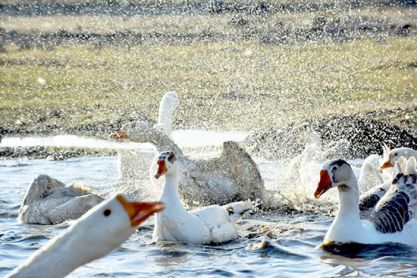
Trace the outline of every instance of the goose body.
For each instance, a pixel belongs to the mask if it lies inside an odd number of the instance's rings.
[[[84,185],[74,184],[68,186],[57,180],[46,175],[39,175],[31,184],[28,189],[21,205],[18,218],[22,223],[31,224],[57,224],[69,220],[78,218],[91,208],[100,203],[104,199],[91,191],[91,189]]]
[[[363,162],[359,173],[358,180],[358,185],[361,192],[367,191],[380,185],[384,183],[382,172],[379,168],[381,157],[375,154],[367,156]]]
[[[253,202],[237,202],[225,206],[213,205],[205,207],[189,212],[186,210],[181,201],[178,192],[178,184],[181,165],[176,159],[175,155],[171,152],[162,152],[157,160],[158,168],[155,177],[158,178],[164,175],[165,179],[163,192],[159,200],[165,203],[167,209],[163,212],[157,215],[155,219],[155,227],[153,237],[154,241],[175,241],[185,243],[199,244],[220,243],[236,239],[238,235],[237,231],[234,225],[237,218],[245,211],[253,207]]]
[[[414,236],[417,231],[417,178],[416,161],[413,157],[407,161],[404,157],[397,164],[395,175],[391,182],[387,191],[370,212],[362,219],[360,215],[359,198],[359,191],[356,178],[353,173],[352,169],[348,163],[342,160],[334,161],[325,165],[320,173],[320,181],[314,194],[317,199],[328,190],[334,187],[338,188],[339,194],[339,210],[325,237],[324,242],[328,242],[347,243],[352,242],[366,244],[379,244],[391,242],[413,245],[417,245],[417,238]]]
[[[135,230],[137,226],[154,213],[163,209],[163,203],[155,203],[133,202],[127,201],[121,194],[104,201],[100,204],[90,210],[64,231],[51,240],[10,273],[6,277],[40,277],[44,278],[53,277],[63,277],[71,272],[78,267],[105,255],[126,241]]]
[[[182,166],[181,174],[179,180],[179,191],[181,196],[186,200],[189,205],[193,205],[197,202],[199,205],[220,204],[225,204],[235,199],[245,200],[250,199],[254,200],[258,199],[264,201],[265,199],[265,191],[262,179],[257,166],[250,156],[235,142],[225,142],[223,145],[223,151],[219,157],[208,160],[194,160],[186,157],[178,146],[164,133],[149,124],[145,122],[132,122],[126,124],[116,133],[110,136],[112,138],[121,141],[129,140],[137,142],[149,142],[153,144],[159,152],[166,150],[171,150],[176,154],[177,160]]]
[[[365,159],[360,170],[358,178],[358,183],[359,191],[361,192],[365,191],[366,192],[360,195],[360,199],[359,206],[362,216],[366,215],[374,209],[376,205],[381,199],[389,189],[391,184],[391,180],[384,181],[383,177],[382,172],[379,168],[381,156],[374,154],[372,154]]]

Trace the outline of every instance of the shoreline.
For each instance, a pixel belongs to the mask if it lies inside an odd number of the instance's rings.
[[[16,159],[20,158],[31,159],[40,159],[61,160],[74,157],[87,156],[117,155],[117,150],[108,148],[64,147],[56,147],[32,146],[30,147],[0,147],[0,159]],[[417,117],[412,117],[417,111],[417,106],[413,109],[406,110],[396,109],[370,112],[359,116],[337,115],[327,117],[329,120],[334,122],[334,117],[339,117],[343,119],[344,116],[351,118],[355,123],[355,119],[360,119],[375,120],[381,123],[381,127],[390,127],[397,131],[397,134],[407,134],[410,138],[414,137],[416,142],[409,142],[412,146],[417,144],[417,131],[416,127],[417,121]],[[248,131],[252,134],[252,140],[246,140],[247,147],[253,151],[252,155],[265,152],[258,147],[269,149],[279,153],[282,151],[276,150],[276,146],[265,146],[263,141],[258,141],[259,137],[264,138],[264,136],[281,136],[282,141],[288,135],[281,133],[285,130],[291,135],[291,126],[298,130],[300,125],[302,126],[305,122],[295,122],[278,128],[272,125],[268,128],[253,129]],[[27,131],[23,133],[15,133],[12,129],[8,130],[0,127],[0,136],[20,136],[24,135],[31,136],[48,136],[57,135],[57,133],[38,133],[35,131]],[[94,131],[101,135],[97,137],[101,139],[108,137],[101,133],[107,130],[98,128]],[[316,119],[311,122],[320,121],[326,123],[326,118]],[[75,134],[80,135],[85,135],[82,130],[78,130]],[[364,126],[358,126],[358,130],[363,130]],[[400,142],[405,138],[396,138]],[[398,117],[400,113],[403,117]],[[394,124],[399,122],[401,125]],[[358,146],[359,149],[364,146]],[[380,140],[376,137],[375,140]],[[304,147],[300,146],[301,150]],[[117,128],[112,130],[114,132]]]

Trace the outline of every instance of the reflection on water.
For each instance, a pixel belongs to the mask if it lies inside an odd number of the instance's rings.
[[[324,244],[320,247],[326,251],[336,255],[340,255],[344,257],[355,258],[371,259],[375,259],[386,256],[394,255],[407,257],[408,255],[415,256],[415,249],[411,247],[397,243],[383,244],[369,245],[356,243],[338,244],[333,242],[331,243]]]
[[[148,222],[124,244],[106,257],[79,268],[69,277],[114,276],[154,277],[163,276],[181,277],[210,276],[282,276],[289,277],[303,276],[316,277],[352,275],[357,276],[377,275],[406,276],[416,275],[417,249],[398,245],[362,246],[327,246],[322,249],[318,248],[333,218],[319,213],[293,212],[289,214],[280,214],[274,211],[260,212],[249,216],[239,222],[240,239],[223,245],[213,246],[197,246],[172,243],[152,243],[152,219]],[[98,192],[114,192],[117,179],[116,157],[82,157],[58,161],[36,160],[0,160],[0,277],[5,274],[26,258],[49,239],[64,229],[68,224],[53,226],[24,225],[17,223],[16,219],[20,203],[27,187],[35,176],[42,173],[52,176],[66,183],[80,182],[92,185]],[[260,169],[269,186],[276,189],[280,186],[280,175],[285,172],[285,162],[281,161],[276,162],[260,161]],[[312,202],[317,208],[321,204]],[[289,191],[282,190],[282,195]]]

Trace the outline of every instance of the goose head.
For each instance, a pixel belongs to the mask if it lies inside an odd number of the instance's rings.
[[[95,207],[94,207],[82,216],[67,233],[71,238],[75,238],[76,243],[74,243],[73,250],[83,250],[87,246],[96,246],[95,251],[92,250],[85,254],[85,261],[98,258],[106,254],[126,241],[135,230],[138,225],[142,223],[153,214],[160,211],[164,208],[164,204],[160,202],[137,202],[129,201],[120,194],[104,201]]]
[[[89,244],[96,243],[101,245],[105,242],[120,244],[123,242],[118,242],[120,238],[118,235],[122,235],[131,230],[134,229],[148,218],[155,213],[160,211],[164,208],[164,204],[160,202],[137,202],[129,201],[119,193],[118,195],[103,202],[92,209],[82,216],[76,224],[81,230],[89,232],[84,237],[88,237]]]
[[[137,121],[135,122],[130,122],[125,124],[116,132],[110,135],[110,139],[121,141],[128,141],[130,140],[143,143],[150,142],[151,139],[158,135],[159,131],[154,128],[152,124],[144,121]]]
[[[400,157],[403,157],[407,159],[413,156],[417,156],[417,151],[410,148],[405,147],[397,148],[390,150],[388,147],[384,146],[384,162],[381,164],[380,169],[385,169],[393,167]]]
[[[345,161],[340,159],[329,163],[323,166],[322,170],[320,172],[320,180],[316,190],[314,193],[315,198],[318,198],[331,188],[337,187],[340,191],[344,191],[357,190],[357,188],[354,188],[356,184],[351,182],[355,177],[352,169],[350,165]]]
[[[157,164],[157,170],[154,176],[157,179],[164,175],[170,174],[177,171],[178,168],[180,167],[178,162],[174,153],[170,151],[165,151],[167,152],[161,152],[158,157]]]
[[[134,202],[126,200],[122,195],[117,195],[104,201],[91,209],[64,231],[46,244],[20,265],[9,274],[12,277],[30,277],[34,275],[42,277],[46,276],[63,277],[78,267],[93,260],[100,258],[119,246],[130,237],[138,225],[155,213],[164,209],[164,204],[160,202]],[[59,257],[60,264],[50,264],[50,256]],[[33,273],[34,269],[38,272]]]

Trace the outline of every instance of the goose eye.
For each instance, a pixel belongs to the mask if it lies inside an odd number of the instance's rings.
[[[111,214],[111,210],[110,209],[107,209],[103,212],[104,216],[108,217],[106,216],[109,216]]]
[[[175,158],[174,154],[172,153],[170,153],[168,157],[168,159],[172,164],[174,162]]]
[[[398,153],[394,153],[394,156],[398,156]]]
[[[337,169],[336,165],[335,167],[334,165],[332,168],[332,171],[336,171]]]

